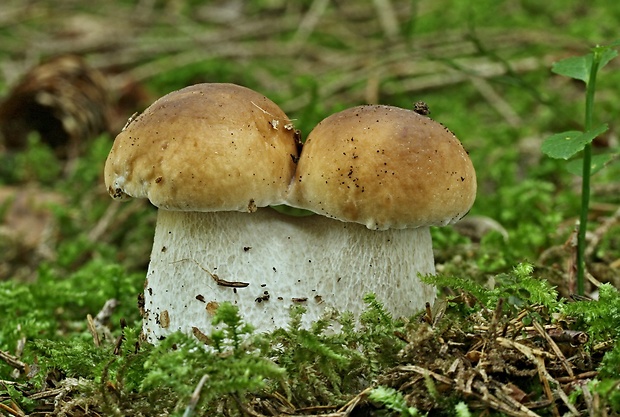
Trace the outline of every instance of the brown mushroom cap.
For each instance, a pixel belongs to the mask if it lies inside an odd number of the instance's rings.
[[[295,178],[290,190],[288,204],[344,221],[364,224],[371,229],[404,228],[447,224],[457,221],[467,213],[473,204],[476,193],[476,176],[471,160],[459,141],[447,128],[427,117],[410,110],[381,105],[370,105],[351,108],[332,115],[320,122],[309,135],[301,153]]]
[[[169,210],[192,211],[253,211],[258,207],[282,203],[288,186],[294,173],[297,153],[293,130],[289,119],[275,103],[253,90],[232,84],[197,84],[171,93],[159,99],[134,120],[130,122],[116,138],[105,165],[105,182],[111,196],[117,199],[147,197],[155,206]]]

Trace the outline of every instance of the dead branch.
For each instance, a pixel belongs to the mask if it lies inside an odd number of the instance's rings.
[[[20,371],[20,372],[24,372],[27,370],[28,366],[27,364],[23,362],[17,357],[7,352],[0,350],[0,360],[4,361],[6,363],[10,366]]]

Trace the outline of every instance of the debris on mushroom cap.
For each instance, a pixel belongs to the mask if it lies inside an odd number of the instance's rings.
[[[402,228],[450,224],[462,218],[473,205],[477,188],[475,171],[469,156],[453,133],[439,123],[413,111],[385,105],[370,105],[351,108],[332,115],[320,122],[309,135],[301,153],[295,177],[290,189],[287,204],[341,220],[360,223],[372,229]]]
[[[171,93],[156,101],[140,115],[132,119],[116,138],[105,165],[105,183],[112,198],[123,199],[128,197],[147,198],[157,207],[169,210],[192,211],[218,211],[222,210],[253,211],[258,207],[282,203],[288,186],[293,175],[298,154],[293,130],[286,128],[291,122],[278,106],[266,97],[250,89],[232,84],[214,84],[194,85]]]

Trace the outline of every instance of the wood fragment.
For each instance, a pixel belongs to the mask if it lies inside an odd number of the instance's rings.
[[[292,43],[298,48],[302,46],[314,31],[320,19],[324,14],[329,4],[330,0],[313,0],[310,7],[299,24],[297,31],[293,37]]]
[[[124,334],[122,334],[118,336],[116,340],[113,352],[114,355],[118,356],[121,354],[121,350],[122,344],[125,339]]]
[[[507,347],[513,348],[518,350],[522,353],[529,358],[534,358],[535,356],[539,356],[552,359],[556,357],[555,356],[543,350],[536,348],[532,348],[525,345],[503,337],[499,337],[495,340],[501,345]]]
[[[521,118],[508,101],[504,99],[502,95],[495,91],[493,87],[486,79],[478,77],[471,77],[470,80],[471,84],[477,89],[480,94],[496,111],[500,115],[501,115],[508,125],[514,128],[522,126],[523,122]]]
[[[598,371],[587,371],[589,372],[584,372],[576,375],[572,377],[559,377],[555,379],[560,383],[567,383],[574,382],[579,380],[588,379],[592,379],[597,377],[599,373]]]
[[[110,202],[106,210],[99,220],[95,225],[89,232],[87,236],[91,242],[95,242],[99,241],[109,228],[112,224],[116,222],[117,214],[123,205],[114,202]]]
[[[94,345],[98,347],[101,345],[100,338],[97,330],[97,326],[96,326],[92,316],[89,314],[87,314],[87,325],[88,329],[92,336]]]
[[[426,302],[425,305],[425,315],[424,313],[423,319],[427,324],[432,325],[433,323],[433,314],[431,308],[431,306],[429,302]]]
[[[536,364],[538,372],[539,379],[542,385],[544,393],[548,400],[552,405],[552,413],[554,417],[559,417],[560,415],[559,411],[556,404],[555,405],[553,393],[550,386],[549,381],[546,377],[547,372],[545,366],[544,360],[537,356],[536,360]]]
[[[538,366],[539,360],[542,361],[542,357],[553,358],[554,356],[545,351],[539,349],[531,348],[520,343],[514,342],[510,340],[502,338],[498,338],[498,341],[505,346],[509,346],[518,350],[526,356],[532,363],[536,364],[547,380],[553,383],[557,388],[555,391],[565,404],[566,406],[573,415],[577,416],[580,414],[575,407],[570,401],[568,397],[561,387],[561,385],[550,375],[546,369],[542,369]]]
[[[493,409],[514,417],[541,417],[538,415],[521,404],[506,403],[498,398],[493,394],[492,394],[487,386],[481,382],[479,381],[474,383],[474,387],[481,393],[480,399]]]
[[[66,391],[66,389],[64,388],[53,388],[55,389],[50,389],[39,392],[36,393],[29,396],[28,398],[32,400],[38,400],[46,398],[55,397],[62,393]]]
[[[564,355],[559,348],[555,342],[551,337],[536,320],[535,322],[534,320],[533,325],[536,330],[547,342],[557,357],[569,376],[569,377],[573,377],[574,375],[571,365],[568,362]]]
[[[491,322],[488,328],[488,337],[491,339],[495,338],[496,334],[496,329],[501,317],[503,310],[504,299],[500,298],[497,302]]]
[[[16,407],[15,408],[9,407],[9,406],[2,403],[0,403],[0,410],[6,411],[8,413],[13,416],[24,417],[27,415],[21,410],[18,407],[14,402],[11,402],[11,404]]]
[[[28,366],[25,362],[23,362],[17,357],[7,352],[0,350],[0,359],[12,367],[19,370],[20,372],[24,372],[27,370]]]
[[[583,345],[588,342],[589,338],[588,334],[582,331],[570,330],[556,329],[552,331],[548,331],[549,336],[557,343],[568,343],[574,346]]]
[[[391,0],[372,0],[384,34],[387,39],[393,40],[398,37],[400,30],[399,22],[394,8],[392,4]]]
[[[217,285],[226,287],[237,288],[244,288],[250,285],[248,282],[232,281],[228,281],[221,278],[216,274],[211,272],[204,267],[197,261],[194,259],[181,259],[181,260],[173,262],[174,263],[185,261],[191,261],[195,263],[198,267],[211,276],[211,277]]]
[[[406,365],[397,367],[398,371],[409,372],[414,372],[423,376],[427,375],[433,378],[438,381],[449,385],[453,384],[454,380],[437,373],[421,367],[414,365]]]
[[[196,327],[192,327],[192,334],[201,342],[206,345],[210,345],[212,342],[211,338]]]
[[[191,396],[188,404],[182,417],[187,417],[191,416],[198,403],[202,389],[207,380],[208,380],[209,376],[208,374],[204,374],[197,385]]]

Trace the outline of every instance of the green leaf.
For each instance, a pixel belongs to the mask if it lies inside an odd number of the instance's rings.
[[[602,49],[600,56],[599,70],[605,66],[610,61],[617,56],[618,56],[618,52],[614,49],[612,49],[608,47],[596,47]],[[595,49],[595,53],[598,52]]]
[[[602,68],[610,61],[618,55],[617,51],[608,46],[598,46],[593,48],[593,52],[586,55],[567,58],[553,64],[552,71],[557,74],[580,80],[587,83],[589,79],[593,60],[595,57],[599,61],[598,70]]]
[[[567,58],[553,64],[552,69],[554,73],[587,82],[591,66],[592,58],[592,53],[587,55]]]
[[[618,40],[617,40],[607,45],[606,46],[606,47],[611,48],[620,47],[620,39]]]
[[[601,154],[592,156],[591,161],[591,175],[593,175],[605,167],[606,164],[612,160],[612,154]],[[582,176],[583,172],[583,158],[573,160],[569,161],[566,167],[567,171],[575,175]]]
[[[581,137],[583,133],[579,131],[568,131],[549,136],[543,143],[541,149],[543,153],[552,158],[557,159],[568,159],[581,149],[577,149],[574,153],[572,145],[576,143],[577,138]]]
[[[544,141],[541,148],[542,152],[548,156],[555,159],[568,159],[577,153],[584,149],[585,145],[590,143],[599,135],[606,131],[608,128],[607,124],[603,124],[586,132],[570,131],[559,133],[551,136]]]

